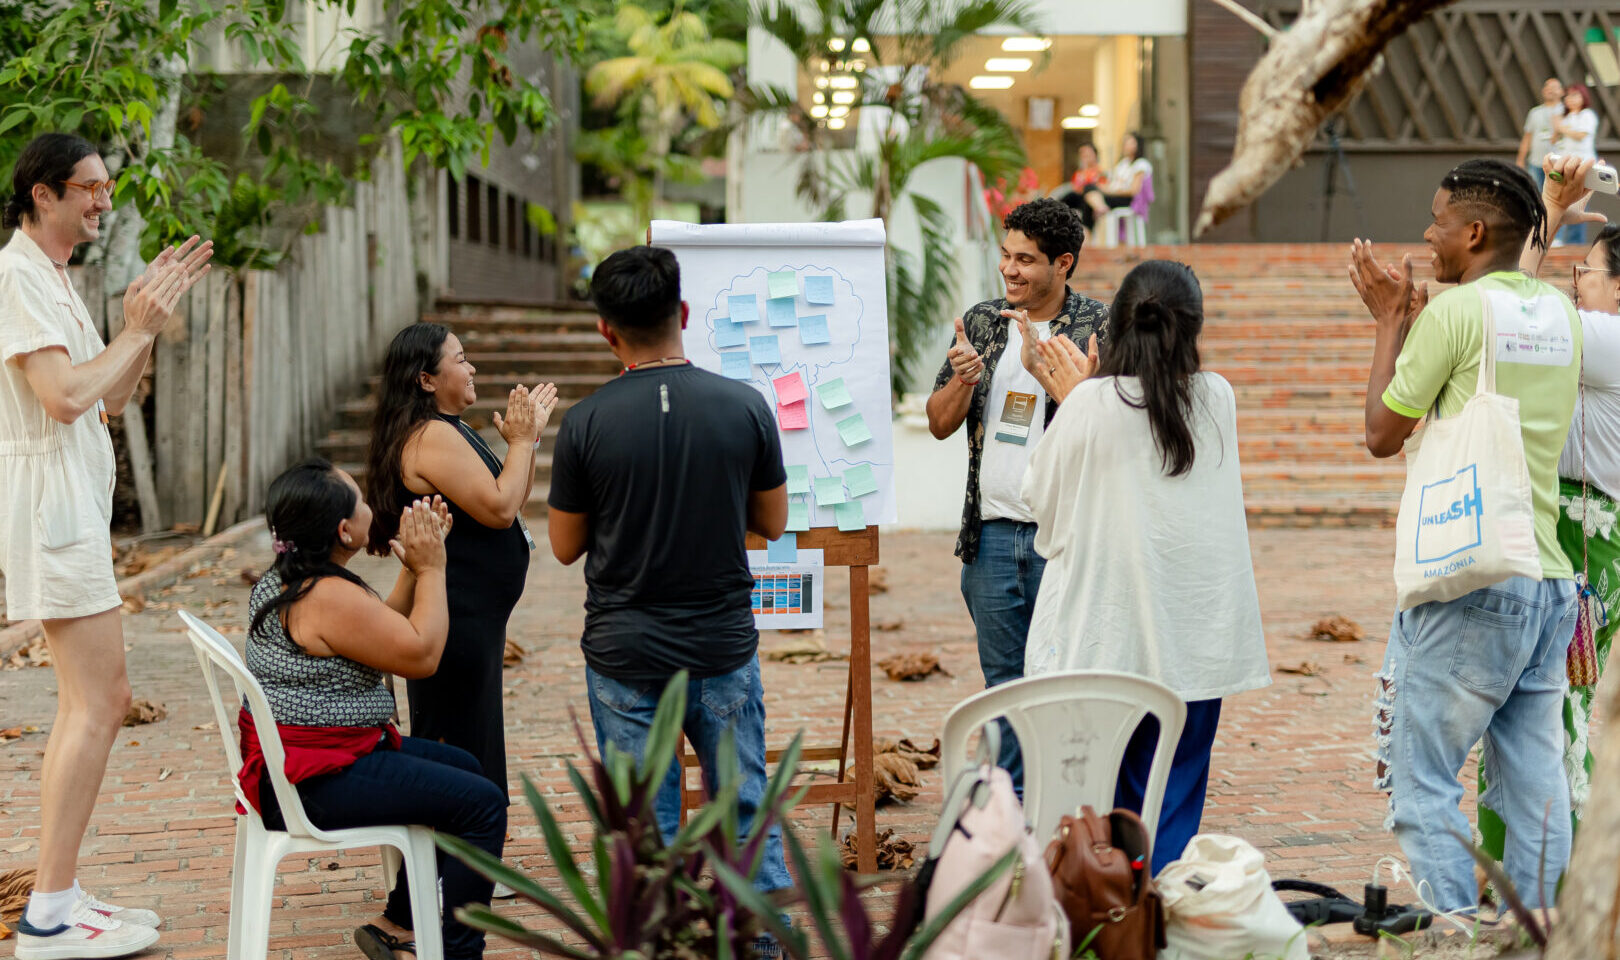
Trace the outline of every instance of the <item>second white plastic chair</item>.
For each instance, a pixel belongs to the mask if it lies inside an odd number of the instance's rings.
[[[372,847],[383,848],[383,868],[390,884],[403,855],[410,887],[414,933],[419,960],[443,960],[436,855],[431,829],[421,826],[375,826],[323,831],[309,822],[297,792],[284,775],[285,754],[267,699],[233,647],[223,636],[193,615],[183,611],[178,614],[185,624],[205,678],[224,745],[236,797],[249,812],[238,818],[230,905],[227,960],[262,960],[266,955],[277,865],[290,854]],[[235,688],[237,706],[245,698],[251,713],[271,782],[287,829],[270,831],[246,798],[237,776],[243,761],[232,731],[236,710],[223,699],[216,669],[228,674]]]
[[[1068,671],[1017,680],[988,689],[958,704],[946,717],[942,739],[943,783],[952,784],[967,762],[967,746],[971,735],[996,718],[1005,718],[1017,736],[1023,759],[1025,812],[1039,842],[1045,844],[1063,817],[1087,803],[1102,814],[1113,808],[1117,776],[1127,744],[1145,716],[1151,713],[1159,722],[1157,747],[1146,787],[1142,817],[1150,838],[1154,839],[1173,754],[1185,722],[1186,705],[1165,685],[1139,676],[1111,671]]]

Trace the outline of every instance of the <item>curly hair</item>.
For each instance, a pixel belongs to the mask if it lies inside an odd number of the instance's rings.
[[[1066,278],[1072,277],[1084,239],[1083,225],[1078,212],[1059,200],[1044,197],[1029,201],[1016,207],[1005,216],[1003,224],[1005,231],[1017,230],[1034,241],[1038,249],[1053,262],[1064,253],[1071,254],[1074,259],[1069,266]]]

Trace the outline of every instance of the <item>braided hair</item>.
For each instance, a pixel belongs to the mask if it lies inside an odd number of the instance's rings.
[[[360,496],[329,461],[314,456],[286,470],[272,481],[267,492],[266,516],[276,553],[272,569],[279,575],[283,590],[254,613],[248,633],[255,634],[268,616],[276,614],[285,626],[285,611],[307,595],[318,580],[332,576],[354,583],[374,593],[364,580],[331,558],[339,537],[339,523],[353,515]]]
[[[1470,216],[1485,221],[1490,230],[1505,230],[1510,239],[1492,245],[1498,249],[1520,250],[1529,238],[1537,250],[1545,248],[1548,241],[1547,215],[1539,192],[1529,174],[1516,166],[1494,159],[1479,158],[1466,161],[1451,170],[1441,181],[1441,188],[1450,191],[1450,204],[1468,207]]]

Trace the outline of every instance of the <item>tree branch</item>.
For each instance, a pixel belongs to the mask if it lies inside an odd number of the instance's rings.
[[[1215,4],[1229,11],[1269,39],[1275,38],[1279,32],[1264,20],[1234,0],[1210,0]]]

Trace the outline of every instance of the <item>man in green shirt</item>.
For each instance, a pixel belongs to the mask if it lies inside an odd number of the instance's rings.
[[[1353,243],[1350,276],[1377,324],[1365,412],[1367,449],[1377,457],[1393,457],[1429,410],[1441,418],[1456,416],[1475,391],[1483,337],[1483,295],[1489,298],[1497,327],[1497,391],[1519,401],[1521,436],[1531,484],[1542,579],[1515,577],[1447,602],[1426,602],[1396,614],[1381,672],[1377,704],[1378,786],[1390,793],[1390,825],[1419,882],[1428,881],[1434,906],[1446,911],[1474,909],[1478,900],[1472,860],[1461,838],[1472,834],[1459,805],[1465,789],[1457,778],[1474,744],[1483,738],[1489,802],[1507,823],[1505,869],[1526,901],[1552,903],[1570,850],[1569,797],[1562,766],[1561,713],[1566,651],[1574,629],[1575,591],[1572,568],[1557,543],[1557,463],[1571,420],[1580,371],[1581,326],[1568,299],[1554,288],[1517,272],[1526,241],[1545,246],[1549,229],[1537,189],[1524,171],[1496,160],[1471,160],[1446,175],[1432,202],[1433,221],[1425,233],[1437,282],[1458,284],[1430,300],[1426,285],[1414,284],[1409,255],[1400,268],[1379,264],[1365,240]]]

